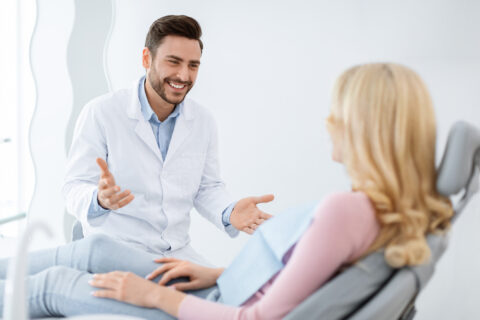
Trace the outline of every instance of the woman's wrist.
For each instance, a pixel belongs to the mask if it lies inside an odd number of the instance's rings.
[[[165,294],[165,291],[163,291],[167,288],[158,284],[155,288],[155,290],[152,290],[149,294],[151,302],[149,303],[157,308],[162,309],[161,306],[161,302],[164,298]]]
[[[181,303],[186,296],[186,294],[180,291],[175,290],[175,289],[159,285],[152,293],[153,304],[159,309],[163,310],[168,313],[174,316],[174,317],[178,317],[178,311]]]

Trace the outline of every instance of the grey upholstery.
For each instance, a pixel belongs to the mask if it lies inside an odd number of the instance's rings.
[[[427,264],[413,268],[407,268],[397,271],[388,266],[384,258],[383,251],[371,254],[339,274],[332,280],[324,285],[289,314],[285,319],[342,319],[346,318],[358,320],[363,319],[376,319],[373,314],[381,314],[383,319],[397,319],[415,296],[418,288],[423,288],[431,277],[436,263],[442,255],[447,246],[447,237],[443,235],[429,235],[427,240],[432,251],[432,260]]]
[[[371,299],[360,309],[353,314],[349,319],[353,320],[382,319],[398,319],[403,316],[407,319],[414,314],[413,303],[419,291],[425,287],[433,274],[435,266],[438,261],[446,249],[448,240],[446,235],[429,235],[427,240],[432,252],[431,260],[426,264],[411,268],[404,268],[396,271],[394,275],[378,292],[375,296]]]
[[[344,318],[359,308],[362,302],[366,300],[376,293],[380,287],[390,279],[394,273],[393,269],[388,266],[385,262],[383,252],[378,252],[368,256],[363,259],[339,274],[332,280],[328,282],[308,298],[302,302],[302,304],[289,313],[285,319],[340,319]]]
[[[475,163],[478,167],[479,160],[480,140],[480,131],[472,125],[466,122],[461,121],[454,124],[451,130],[447,141],[447,145],[439,169],[437,179],[437,189],[442,195],[449,196],[456,194],[466,187],[472,176]]]
[[[393,270],[385,263],[381,252],[372,254],[335,277],[322,287],[286,316],[287,320],[300,319],[348,319],[353,320],[374,319],[412,319],[415,314],[414,302],[419,291],[424,288],[433,274],[435,266],[445,250],[448,242],[448,235],[428,235],[427,240],[432,252],[432,259],[426,264],[411,268],[403,268],[399,270]],[[478,191],[478,185],[480,161],[480,131],[475,127],[465,122],[458,122],[452,127],[438,172],[437,181],[437,188],[442,195],[449,196],[456,194],[464,189],[463,198],[454,206],[455,214],[454,218],[458,218],[464,208],[473,195]],[[358,269],[361,265],[370,272],[362,273]]]

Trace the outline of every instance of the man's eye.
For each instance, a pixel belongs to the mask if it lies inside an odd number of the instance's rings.
[[[178,64],[179,62],[175,60],[169,60],[170,63],[174,64]]]
[[[196,64],[192,65],[189,66],[193,69],[197,69],[199,66]]]

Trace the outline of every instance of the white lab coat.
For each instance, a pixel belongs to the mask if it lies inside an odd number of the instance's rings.
[[[182,110],[177,119],[165,161],[163,160],[150,125],[141,112],[137,82],[132,88],[120,90],[94,99],[85,106],[78,118],[68,159],[65,182],[63,190],[68,212],[81,221],[85,236],[96,233],[105,233],[117,239],[122,240],[148,251],[203,263],[205,262],[189,245],[190,210],[194,207],[203,216],[219,228],[226,231],[231,236],[235,236],[239,233],[231,226],[225,228],[222,222],[222,211],[232,203],[232,199],[227,192],[219,174],[217,131],[215,121],[208,110],[191,100],[186,99]],[[88,218],[87,213],[100,176],[100,170],[95,160],[98,156],[105,159],[118,185],[123,189],[130,189],[136,198],[131,203],[120,209],[107,213],[96,218]],[[168,225],[163,229],[158,218],[162,211],[166,216]],[[168,250],[158,244],[160,237],[172,247]]]

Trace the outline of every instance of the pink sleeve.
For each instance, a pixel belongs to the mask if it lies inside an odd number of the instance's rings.
[[[312,224],[298,242],[292,256],[269,289],[259,301],[249,306],[233,307],[203,300],[193,296],[187,296],[179,307],[179,319],[281,319],[328,280],[342,265],[359,257],[369,246],[373,241],[378,233],[378,228],[373,209],[368,199],[363,193],[337,193],[326,198],[318,208],[314,218]]]

